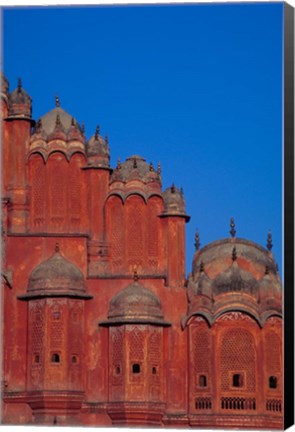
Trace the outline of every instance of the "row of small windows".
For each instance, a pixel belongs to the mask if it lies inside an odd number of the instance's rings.
[[[52,353],[51,356],[51,363],[60,363],[61,361],[61,357],[59,353]],[[77,364],[78,362],[78,356],[76,355],[72,355],[71,358],[71,363],[73,364]],[[34,363],[39,364],[37,363],[41,363],[41,359],[39,354],[35,354],[34,359]]]
[[[141,365],[138,363],[133,363],[132,366],[132,373],[135,374],[140,374],[141,372]],[[155,375],[157,374],[157,367],[155,366],[153,366],[151,370],[152,374]],[[116,366],[115,369],[117,375],[119,375],[121,373],[121,369],[120,366]]]
[[[232,375],[231,387],[240,388],[244,387],[245,383],[244,382],[244,375],[242,374],[236,374],[236,373]],[[275,376],[270,376],[268,379],[268,385],[270,389],[276,389],[278,386],[278,378]],[[205,375],[199,375],[198,378],[198,386],[201,387],[207,387],[207,376]]]

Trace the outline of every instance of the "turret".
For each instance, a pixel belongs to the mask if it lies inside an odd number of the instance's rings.
[[[32,108],[32,102],[31,98],[22,87],[21,81],[19,78],[18,86],[13,92],[8,95],[8,115],[4,119],[5,123],[4,130],[4,156],[6,172],[4,172],[4,187],[6,188],[10,203],[8,216],[9,220],[9,231],[16,233],[23,233],[27,231],[28,227],[28,189],[26,165],[26,157],[29,147],[31,126],[35,123],[31,118]]]
[[[185,277],[185,223],[189,221],[190,217],[185,212],[185,203],[183,193],[183,191],[176,188],[174,184],[163,192],[164,210],[160,217],[164,219],[167,251],[167,282],[169,286],[176,287],[181,287],[184,285]]]

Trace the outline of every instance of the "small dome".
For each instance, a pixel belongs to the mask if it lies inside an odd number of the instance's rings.
[[[128,158],[127,158],[125,162],[119,163],[117,167],[113,172],[110,180],[111,183],[119,181],[126,183],[133,180],[139,180],[145,184],[156,182],[161,185],[161,178],[159,170],[155,170],[152,163],[148,164],[142,156],[134,155]]]
[[[196,280],[191,282],[191,286],[193,286],[192,294],[196,295],[200,295],[198,294],[204,295],[211,298],[212,294],[212,282],[209,277],[208,277],[204,271],[201,271]]]
[[[101,324],[124,323],[147,323],[163,325],[169,325],[163,318],[161,303],[158,297],[148,289],[143,286],[139,282],[135,281],[122,291],[115,295],[111,301],[108,316],[108,320]]]
[[[99,167],[109,168],[110,155],[110,151],[107,136],[105,140],[100,136],[99,131],[98,126],[95,133],[86,144],[86,152],[88,161],[88,165],[91,165]]]
[[[247,293],[252,295],[256,295],[258,291],[258,284],[256,280],[251,273],[240,268],[235,260],[232,265],[224,272],[219,274],[216,278],[213,283],[213,292],[215,296],[229,292],[236,292]]]
[[[43,130],[46,134],[48,136],[53,133],[56,127],[57,118],[59,120],[66,134],[68,133],[71,127],[73,117],[65,111],[60,107],[58,107],[60,106],[56,107],[40,118]]]
[[[29,293],[43,292],[48,294],[61,293],[74,294],[85,293],[85,284],[84,277],[80,269],[63,257],[57,249],[54,255],[36,267],[32,272],[29,278],[28,289]]]
[[[183,216],[186,218],[187,222],[190,218],[189,216],[185,214],[185,202],[184,198],[183,191],[174,186],[174,183],[173,185],[165,190],[162,195],[163,196],[164,204],[164,211],[162,215],[173,216],[171,215],[179,216]]]
[[[12,117],[16,116],[18,117],[27,118],[31,119],[32,105],[32,100],[31,98],[22,87],[21,79],[20,81],[19,79],[18,86],[10,95],[9,93],[9,116]]]

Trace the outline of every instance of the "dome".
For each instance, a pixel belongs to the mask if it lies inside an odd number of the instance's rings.
[[[80,269],[66,259],[59,253],[57,248],[55,254],[48,259],[37,266],[32,272],[29,278],[28,289],[28,293],[34,294],[41,293],[49,295],[52,294],[77,294],[85,293],[85,284],[84,277]]]
[[[188,306],[187,317],[210,310],[209,315],[209,320],[213,320],[218,316],[226,311],[233,310],[240,310],[250,313],[259,322],[263,322],[262,317],[267,309],[277,313],[281,313],[280,299],[282,288],[273,257],[270,251],[253,242],[243,239],[232,237],[232,238],[216,241],[207,245],[195,253],[193,264],[192,274],[188,280],[187,295],[189,302]],[[204,295],[209,298],[211,289],[211,303],[210,307],[200,299]]]
[[[152,163],[148,164],[142,156],[134,155],[126,159],[125,163],[118,163],[117,168],[113,172],[111,178],[111,183],[118,181],[125,183],[134,180],[139,180],[144,184],[156,182],[161,185],[160,169],[155,170]]]
[[[68,113],[60,107],[60,103],[58,97],[56,97],[56,107],[41,117],[37,122],[32,136],[32,140],[40,138],[47,140],[60,139],[64,141],[76,140],[84,143],[84,138],[83,133],[77,121]]]
[[[86,145],[86,152],[88,161],[88,165],[100,167],[109,168],[110,155],[110,151],[108,143],[108,138],[103,139],[99,133],[99,127],[97,127],[95,133],[89,140]]]
[[[258,290],[258,284],[256,280],[251,273],[240,268],[235,260],[232,265],[224,272],[219,274],[216,278],[213,283],[213,295],[215,296],[229,292],[236,292],[247,293],[252,295],[256,295]]]
[[[173,215],[178,216],[182,216],[186,218],[186,222],[187,221],[191,218],[189,216],[185,214],[185,204],[184,197],[182,189],[180,190],[176,187],[173,185],[165,190],[162,195],[163,196],[164,204],[164,211],[162,215],[173,216]]]
[[[17,88],[13,92],[9,94],[9,116],[12,117],[16,116],[19,117],[26,118],[30,119],[32,110],[32,100],[31,98],[22,87],[21,79],[19,80]]]
[[[148,289],[143,286],[139,282],[135,281],[112,298],[109,309],[108,320],[100,324],[109,325],[119,323],[148,323],[162,325],[169,325],[169,323],[165,322],[163,318],[161,303],[158,297]]]

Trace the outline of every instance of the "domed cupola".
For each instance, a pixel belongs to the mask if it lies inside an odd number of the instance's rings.
[[[173,183],[172,186],[168,188],[164,191],[162,195],[164,200],[164,210],[162,214],[164,216],[181,216],[185,217],[186,220],[189,220],[189,216],[186,215],[185,210],[185,204],[184,197],[182,189],[179,190]]]
[[[257,296],[258,290],[258,284],[256,280],[251,273],[247,271],[242,269],[238,264],[236,260],[236,250],[234,246],[232,254],[233,263],[227,270],[219,274],[214,281],[213,286],[213,293],[214,297],[229,292],[234,292],[247,293],[251,295]]]
[[[111,178],[111,184],[117,182],[126,183],[133,181],[139,181],[145,185],[149,185],[154,184],[157,186],[161,186],[161,180],[160,169],[159,165],[157,170],[154,168],[152,163],[148,164],[145,159],[138,155],[134,155],[130,157],[123,163],[118,162],[116,169],[113,172]]]
[[[28,294],[24,296],[19,296],[23,299],[28,299],[34,297],[49,297],[53,296],[64,297],[89,298],[85,291],[85,281],[82,272],[74,264],[70,262],[60,254],[58,245],[57,243],[54,255],[37,266],[32,272],[29,278],[28,287]]]
[[[43,139],[48,142],[55,140],[58,140],[66,142],[76,141],[84,144],[84,136],[82,131],[77,121],[69,114],[65,110],[60,107],[60,102],[57,96],[55,101],[56,105],[55,108],[50,111],[40,118],[37,122],[32,134],[31,143],[32,143],[40,139]]]
[[[102,325],[110,325],[122,323],[136,323],[157,324],[163,326],[171,325],[169,323],[164,321],[161,303],[158,297],[148,289],[138,282],[136,278],[133,283],[113,297],[110,304],[108,316],[108,320],[100,323]]]
[[[86,153],[89,166],[92,166],[102,168],[110,168],[110,152],[107,135],[104,140],[100,134],[100,130],[98,126],[97,126],[95,134],[92,136],[86,144]]]
[[[22,85],[21,79],[19,79],[17,88],[9,95],[9,118],[18,118],[31,119],[32,109],[32,100],[30,96],[26,92],[23,88]]]
[[[187,317],[183,322],[187,322],[190,317],[199,313],[204,314],[204,308],[211,313],[206,315],[211,323],[222,314],[231,310],[235,311],[239,310],[251,314],[258,322],[263,323],[266,314],[275,313],[281,314],[281,299],[282,287],[273,257],[270,251],[272,245],[268,239],[267,250],[255,243],[247,240],[235,237],[234,223],[232,218],[231,225],[231,238],[216,241],[209,244],[200,249],[199,235],[196,236],[196,251],[193,261],[192,274],[189,278],[187,288],[188,308]],[[203,299],[205,292],[210,294],[210,288],[212,293],[211,300],[211,305]]]

